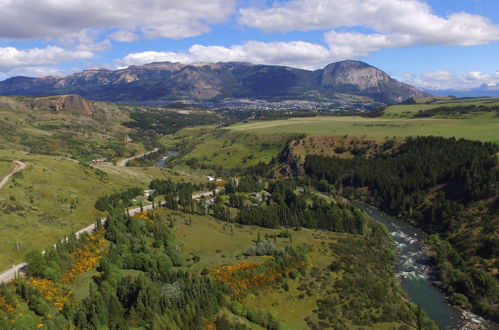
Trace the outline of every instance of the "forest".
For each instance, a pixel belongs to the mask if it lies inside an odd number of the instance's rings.
[[[315,180],[317,186],[324,180],[353,198],[363,198],[391,214],[407,219],[428,233],[440,234],[429,240],[434,252],[440,279],[445,283],[446,290],[456,299],[466,304],[471,303],[475,310],[496,320],[499,320],[499,288],[497,278],[493,277],[485,265],[496,260],[499,242],[497,237],[498,219],[497,214],[499,179],[496,154],[498,147],[492,144],[462,139],[431,137],[408,138],[395,152],[386,154],[381,153],[371,157],[356,157],[349,159],[311,155],[307,156],[304,167],[307,174]],[[472,224],[477,216],[470,211],[479,205],[486,210],[480,213],[479,234],[471,235],[463,229]],[[484,259],[482,266],[476,263],[476,257]]]
[[[215,124],[221,122],[222,120],[219,116],[208,112],[202,113],[193,113],[191,112],[186,114],[169,110],[160,110],[155,109],[151,110],[137,110],[130,112],[131,121],[122,124],[127,127],[136,129],[145,133],[150,132],[159,135],[173,134],[183,128],[201,125]]]
[[[299,301],[314,298],[315,307],[302,316],[312,330],[327,327],[367,326],[380,322],[393,322],[410,325],[399,328],[419,327],[434,330],[434,325],[415,306],[406,301],[393,275],[395,259],[391,239],[385,229],[345,202],[327,199],[314,190],[299,188],[294,181],[264,182],[255,176],[249,176],[242,180],[231,182],[228,194],[216,193],[213,204],[206,206],[202,197],[197,203],[191,195],[202,187],[190,183],[156,179],[151,182],[153,209],[130,215],[126,208],[139,189],[130,189],[99,198],[95,205],[109,211],[106,223],[98,221],[92,234],[72,235],[42,252],[32,251],[26,255],[26,276],[15,280],[12,284],[0,286],[0,328],[25,329],[37,328],[52,329],[74,328],[81,329],[109,328],[182,329],[249,329],[252,324],[268,329],[282,329],[281,320],[272,313],[246,303],[253,297],[270,292],[283,295],[293,289]],[[171,230],[177,225],[172,216],[183,219],[184,226],[191,226],[193,214],[216,221],[224,229],[230,227],[230,240],[238,240],[233,226],[252,228],[281,228],[279,234],[257,236],[253,245],[240,252],[240,258],[261,257],[257,263],[252,259],[195,270],[190,267],[201,260],[199,255],[186,256]],[[315,251],[310,244],[293,244],[302,231],[309,228],[341,233],[333,242],[322,241],[320,251]],[[324,269],[312,264],[312,256],[318,253],[332,256]],[[91,274],[87,289],[77,282]],[[255,196],[254,189],[261,192],[261,204]],[[79,292],[76,300],[73,289]]]
[[[421,110],[413,117],[418,118],[431,117],[439,115],[447,116],[468,114],[476,112],[495,112],[499,114],[499,106],[475,105],[459,105],[455,106],[443,106],[430,109],[426,110]]]

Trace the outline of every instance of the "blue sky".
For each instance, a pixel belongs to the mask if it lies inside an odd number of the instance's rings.
[[[495,0],[241,0],[68,0],[0,0],[0,79],[18,75],[36,76],[63,75],[93,67],[104,67],[112,69],[158,61],[189,62],[246,61],[259,64],[287,65],[309,69],[316,69],[341,59],[358,59],[380,68],[397,79],[428,89],[470,89],[486,84],[492,88],[499,86],[499,1]]]

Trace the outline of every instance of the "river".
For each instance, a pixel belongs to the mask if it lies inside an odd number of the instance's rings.
[[[447,303],[442,292],[435,287],[428,276],[430,269],[430,262],[429,257],[421,250],[422,246],[421,242],[425,236],[423,232],[399,219],[390,216],[374,207],[358,202],[352,201],[353,205],[365,211],[374,220],[382,223],[387,227],[395,242],[397,255],[397,264],[396,268],[397,276],[400,280],[400,285],[414,303],[418,303],[431,319],[432,318],[442,329],[498,329],[497,326],[487,326],[484,320],[477,316],[471,313],[464,313],[459,310],[454,308]]]
[[[166,167],[167,163],[167,160],[172,157],[178,155],[178,152],[173,150],[168,150],[165,155],[161,157],[161,159],[154,165],[157,167],[162,168]]]

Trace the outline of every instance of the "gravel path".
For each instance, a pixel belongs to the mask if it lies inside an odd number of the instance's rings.
[[[10,172],[5,176],[4,176],[0,182],[0,189],[7,183],[11,176],[15,174],[17,172],[22,170],[26,168],[26,164],[20,161],[16,161],[16,165],[12,171]]]

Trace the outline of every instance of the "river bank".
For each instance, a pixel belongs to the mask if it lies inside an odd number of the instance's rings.
[[[397,255],[396,275],[399,279],[401,288],[405,291],[413,302],[420,305],[423,310],[443,329],[468,329],[472,330],[499,329],[496,325],[469,311],[451,306],[445,294],[436,285],[435,271],[430,262],[427,248],[425,244],[426,234],[418,229],[371,206],[357,201],[352,201],[354,206],[363,210],[374,220],[383,223],[387,228],[394,239]]]

